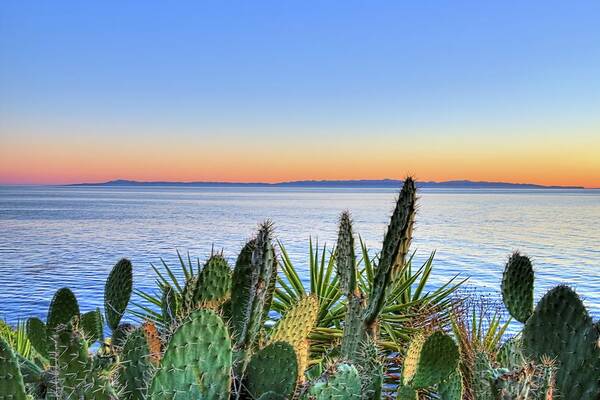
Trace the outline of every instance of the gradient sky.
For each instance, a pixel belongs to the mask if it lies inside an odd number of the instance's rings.
[[[423,180],[465,179],[600,186],[600,1],[483,2],[479,1],[354,2],[220,1],[166,2],[132,1],[108,2],[0,1],[0,183],[61,183],[103,181],[112,179],[165,180],[273,181],[313,179],[401,178],[408,172]]]

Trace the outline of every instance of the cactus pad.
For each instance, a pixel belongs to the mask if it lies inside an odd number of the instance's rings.
[[[297,360],[294,348],[288,342],[276,342],[267,346],[253,355],[246,370],[246,386],[250,394],[256,399],[267,392],[272,391],[287,397],[291,397],[295,389],[298,372]]]
[[[272,331],[268,341],[269,344],[279,341],[284,341],[292,345],[298,357],[298,370],[299,376],[303,376],[305,370],[308,362],[308,347],[307,338],[315,325],[319,311],[319,303],[316,295],[310,295],[302,298],[289,310],[275,326]]]
[[[48,358],[49,341],[48,341],[46,325],[38,318],[34,317],[27,320],[26,328],[27,336],[33,347],[43,358]]]
[[[126,259],[120,259],[110,273],[105,285],[104,300],[106,319],[111,330],[115,330],[118,326],[130,299],[132,290],[132,265],[130,261]]]
[[[187,320],[175,331],[160,362],[160,367],[153,379],[149,393],[150,399],[155,400],[171,399],[176,400],[198,399],[223,400],[229,399],[231,380],[232,354],[229,334],[221,318],[212,311],[204,309],[192,312]]]
[[[54,356],[55,366],[58,372],[58,384],[56,388],[60,398],[78,398],[81,391],[85,386],[86,376],[90,367],[87,342],[80,333],[69,324],[58,326],[52,338],[54,342]]]
[[[399,400],[418,400],[417,391],[409,386],[404,385],[400,384],[398,387],[396,399]]]
[[[114,331],[111,339],[111,343],[115,348],[119,349],[123,347],[129,335],[137,329],[134,325],[127,323],[123,323],[118,326]]]
[[[441,400],[463,400],[463,390],[462,375],[458,369],[447,378],[438,385],[438,390]]]
[[[426,337],[419,335],[412,341],[408,348],[402,375],[404,384],[417,389],[424,388],[439,383],[447,378],[457,368],[459,357],[458,347],[452,338],[443,332],[437,331]]]
[[[592,320],[577,294],[567,286],[560,285],[547,292],[537,305],[532,315],[528,320],[523,331],[523,348],[526,355],[539,362],[543,355],[557,361],[556,385],[557,392],[560,399],[597,400],[600,396],[600,350],[597,344],[599,336],[598,331],[594,328]]]
[[[361,382],[358,372],[355,367],[349,364],[340,364],[331,372],[326,372],[316,383],[312,385],[306,393],[303,399],[327,400],[352,399],[357,400],[361,400]]]
[[[55,294],[50,304],[47,320],[47,329],[49,330],[48,334],[51,334],[58,325],[67,324],[76,316],[78,317],[80,313],[79,306],[76,298],[72,291],[68,288],[60,288]]]
[[[82,330],[85,336],[89,343],[92,343],[103,339],[103,321],[102,314],[99,309],[94,310],[81,315],[80,324]]]
[[[520,322],[525,323],[531,314],[533,309],[534,274],[531,262],[528,257],[520,255],[517,251],[510,256],[504,271],[501,285],[503,301],[512,316]]]
[[[25,388],[16,355],[6,341],[0,337],[0,400],[24,400],[27,398]]]
[[[131,400],[144,400],[146,397],[148,386],[154,371],[149,346],[143,329],[139,329],[129,335],[121,353],[122,361],[121,373],[119,374],[120,382],[123,388],[125,398]]]
[[[523,365],[525,362],[522,352],[522,344],[520,338],[511,338],[504,343],[499,350],[496,357],[500,365],[505,368],[513,369]]]
[[[271,391],[269,391],[260,396],[257,400],[286,400],[286,397],[279,394],[275,392]]]
[[[198,278],[199,282],[196,292],[194,294],[194,302],[208,307],[216,307],[227,301],[231,294],[231,287],[232,281],[231,274],[231,270],[225,258],[221,255],[212,255],[209,259],[200,273]]]

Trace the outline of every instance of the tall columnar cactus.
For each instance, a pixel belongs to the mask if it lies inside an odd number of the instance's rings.
[[[560,285],[547,292],[537,305],[532,315],[527,321],[522,334],[523,347],[525,355],[537,362],[544,356],[556,359],[557,364],[556,381],[557,394],[561,399],[596,400],[600,397],[600,350],[597,344],[599,336],[587,311],[577,294],[567,286]]]
[[[272,244],[272,227],[270,221],[262,224],[255,239],[247,243],[242,250],[237,260],[232,279],[231,322],[236,353],[238,375],[242,375],[250,355],[250,349],[254,346],[265,315],[267,311],[265,306],[268,299],[268,293],[269,283],[276,272],[276,264],[274,258],[274,252]]]
[[[458,348],[453,339],[445,333],[438,331],[426,336],[421,334],[418,335],[410,342],[404,362],[403,366],[402,377],[403,384],[418,389],[425,388],[440,383],[449,377],[457,369],[459,358]]]
[[[271,332],[267,344],[284,341],[292,345],[298,358],[298,374],[301,379],[308,364],[308,346],[307,339],[316,322],[319,310],[319,303],[316,295],[311,295],[304,297],[289,310],[275,326]]]
[[[511,255],[506,266],[503,276],[501,288],[504,302],[511,315],[520,322],[525,323],[533,311],[534,274],[531,262],[528,257],[523,256],[516,252]]]
[[[194,311],[188,318],[174,333],[160,362],[160,366],[152,381],[149,392],[149,398],[153,400],[173,399],[178,400],[197,399],[224,400],[229,399],[231,382],[232,356],[231,343],[228,330],[219,316],[212,310],[203,309]]]
[[[405,181],[394,210],[385,236],[382,249],[367,304],[357,285],[356,263],[354,249],[354,240],[349,213],[345,212],[341,215],[336,257],[336,264],[341,288],[346,294],[348,301],[342,345],[342,357],[351,360],[355,359],[360,343],[365,340],[366,335],[377,336],[377,320],[384,305],[386,291],[395,278],[399,276],[405,265],[406,257],[411,242],[416,206],[416,187],[412,178],[408,177]]]
[[[0,400],[26,400],[26,394],[25,387],[17,358],[12,349],[4,339],[0,337]]]
[[[104,300],[106,320],[112,331],[116,330],[124,313],[130,299],[132,291],[132,265],[130,261],[126,259],[121,259],[113,268],[110,273],[105,285]]]
[[[287,342],[279,341],[270,344],[254,354],[251,359],[246,370],[246,387],[252,398],[257,398],[270,391],[277,393],[287,398],[291,397],[294,391],[297,382],[298,368],[297,358],[293,346]]]
[[[340,364],[333,367],[330,371],[326,371],[321,378],[312,384],[305,393],[302,398],[304,400],[337,400],[341,399],[356,400],[361,400],[361,381],[357,370],[353,365],[347,364]]]

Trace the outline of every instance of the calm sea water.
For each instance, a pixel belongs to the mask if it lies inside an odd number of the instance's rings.
[[[169,264],[177,265],[176,248],[204,261],[212,248],[222,249],[232,262],[246,240],[251,236],[259,222],[269,218],[275,223],[277,237],[283,242],[295,263],[306,272],[309,237],[318,238],[320,243],[334,244],[340,210],[352,210],[356,230],[373,250],[378,250],[389,215],[394,205],[395,191],[383,189],[184,188],[0,187],[0,317],[13,322],[33,315],[45,317],[49,301],[58,288],[69,285],[76,294],[84,311],[102,305],[104,280],[114,263],[122,257],[129,257],[134,264],[136,289],[151,289],[154,277],[149,263],[157,264],[162,256]],[[566,282],[575,287],[595,316],[600,315],[600,190],[433,190],[422,190],[413,246],[419,263],[436,249],[432,286],[439,285],[455,274],[469,278],[470,285],[492,291],[498,290],[504,264],[510,252],[517,249],[533,257],[536,273],[536,296],[540,296],[553,285]]]

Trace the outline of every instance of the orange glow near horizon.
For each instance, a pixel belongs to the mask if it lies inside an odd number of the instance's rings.
[[[140,141],[124,136],[121,140],[92,138],[75,140],[45,136],[34,141],[22,134],[9,140],[2,139],[0,150],[0,184],[62,184],[86,182],[101,182],[116,179],[126,179],[142,181],[214,181],[237,182],[275,182],[299,180],[370,179],[401,179],[407,174],[413,174],[421,181],[441,181],[463,179],[475,181],[495,181],[549,185],[568,185],[598,188],[600,184],[600,159],[596,151],[600,146],[600,139],[586,134],[579,140],[566,143],[550,138],[543,140],[534,137],[522,140],[518,147],[498,137],[466,141],[453,136],[419,139],[418,135],[411,139],[410,149],[401,148],[402,140],[391,141],[384,137],[365,136],[361,139],[353,139],[342,145],[336,137],[325,138],[316,147],[298,140],[270,144],[242,142],[238,139],[215,139],[205,144],[193,141],[184,145],[171,145],[165,139]]]

